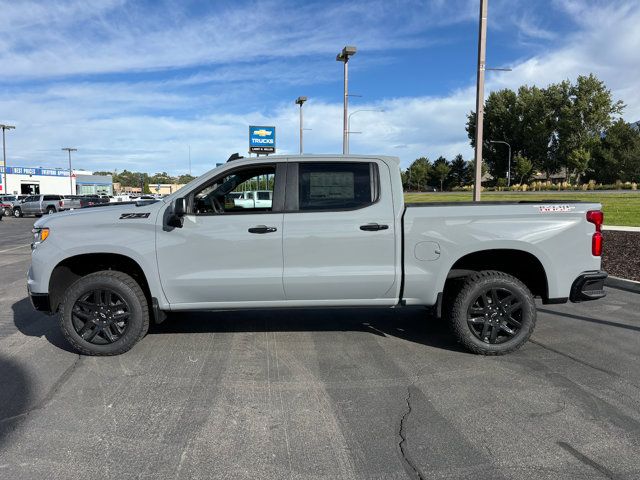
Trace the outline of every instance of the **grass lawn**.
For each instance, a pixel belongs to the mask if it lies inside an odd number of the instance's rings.
[[[510,192],[500,193],[492,192],[482,193],[482,199],[489,201],[514,201],[525,200],[542,202],[546,199],[551,200],[576,200],[601,203],[605,214],[605,224],[624,226],[640,226],[640,191],[635,192],[627,191],[626,193],[610,192],[595,192],[591,193],[569,192],[536,192],[524,193]],[[442,193],[405,193],[405,202],[439,202],[472,201],[472,192],[444,192]]]

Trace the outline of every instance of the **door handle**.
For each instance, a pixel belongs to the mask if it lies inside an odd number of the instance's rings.
[[[249,233],[260,234],[270,233],[278,231],[276,230],[278,229],[274,227],[270,227],[263,225],[259,225],[249,228],[248,231]]]
[[[369,224],[362,225],[361,224],[360,229],[364,231],[374,231],[385,230],[389,228],[388,225],[382,224],[373,223],[369,223]]]

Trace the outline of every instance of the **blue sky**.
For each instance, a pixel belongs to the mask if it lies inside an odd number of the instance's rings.
[[[341,152],[342,66],[334,57],[345,44],[357,45],[359,51],[350,63],[350,92],[361,96],[352,98],[351,109],[385,110],[354,115],[352,129],[364,133],[352,135],[351,152],[398,155],[405,165],[417,157],[462,154],[468,159],[472,155],[464,128],[467,112],[474,109],[478,0],[306,2],[254,1],[218,1],[214,2],[102,0],[96,3],[72,0],[67,2],[0,1],[0,63],[3,67],[0,88],[0,121],[17,125],[8,135],[8,164],[26,166],[64,166],[63,146],[76,146],[75,166],[92,170],[129,169],[186,173],[190,146],[194,174],[202,173],[235,152],[246,152],[249,124],[275,125],[278,130],[278,153],[297,152],[297,95],[310,98],[305,107],[305,151],[309,153]],[[512,67],[512,72],[488,73],[486,91],[525,84],[545,85],[592,72],[599,76],[627,106],[624,117],[631,122],[640,119],[640,28],[640,3],[636,0],[490,0],[487,66]]]

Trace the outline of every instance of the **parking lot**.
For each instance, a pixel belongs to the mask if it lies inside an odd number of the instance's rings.
[[[478,357],[458,349],[443,322],[426,316],[422,309],[356,309],[223,312],[172,315],[125,355],[106,358],[82,357],[73,352],[62,337],[54,318],[33,311],[26,294],[25,277],[29,262],[31,218],[4,218],[0,227],[0,479],[56,478],[218,478],[295,479],[516,478],[537,479],[638,478],[640,474],[640,296],[611,288],[601,302],[539,307],[538,325],[531,341],[516,353],[496,358]]]

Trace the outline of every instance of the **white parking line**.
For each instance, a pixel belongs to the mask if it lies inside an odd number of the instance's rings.
[[[22,248],[26,247],[30,247],[30,244],[24,244],[26,245],[22,245],[18,246],[3,250],[0,250],[0,254],[8,252]]]

